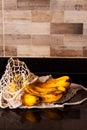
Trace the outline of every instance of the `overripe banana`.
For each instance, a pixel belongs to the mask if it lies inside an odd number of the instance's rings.
[[[70,83],[70,79],[69,76],[62,76],[62,77],[54,79],[50,79],[44,83],[36,82],[31,84],[27,86],[26,87],[24,91],[25,92],[22,98],[22,100],[23,104],[28,106],[32,106],[39,103],[39,102],[48,103],[56,102],[58,101],[63,97],[64,93],[66,93],[67,88],[69,87],[71,82]]]

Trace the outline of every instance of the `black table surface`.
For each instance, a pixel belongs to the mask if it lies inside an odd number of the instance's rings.
[[[86,130],[87,128],[87,102],[82,103],[82,104],[74,106],[65,106],[64,108],[60,109],[59,108],[53,109],[29,109],[17,109],[13,110],[7,109],[0,109],[0,130],[83,130],[81,129]],[[80,84],[86,87],[87,85],[87,60],[83,58],[84,59],[71,59],[67,58],[65,59],[61,58],[59,59],[55,58],[51,59],[47,58],[18,58],[23,61],[24,61],[32,72],[39,76],[51,74],[53,77],[57,77],[65,75],[69,75],[74,83]],[[0,71],[1,69],[0,77],[1,77],[3,73],[4,73],[8,58],[0,58]]]
[[[48,109],[16,109],[12,110],[8,109],[0,109],[0,130],[59,130],[83,130],[81,129],[86,130],[87,128],[87,101],[85,101],[85,102],[79,105],[73,106],[65,106],[64,108],[58,109],[60,108],[52,109],[54,108]],[[87,75],[71,75],[73,81],[76,81],[76,83],[81,84],[84,86],[87,84],[86,81],[86,79]]]
[[[42,109],[22,110],[18,109],[14,110],[5,109],[5,110],[0,109],[0,130],[49,130],[47,129],[52,130],[83,130],[81,129],[86,130],[87,128],[87,102],[84,102],[83,104],[75,106],[68,106],[62,109],[44,109],[40,110]]]

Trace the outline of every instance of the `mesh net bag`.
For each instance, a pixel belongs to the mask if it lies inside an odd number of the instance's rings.
[[[61,99],[61,100],[55,103],[40,103],[40,104],[28,107],[29,106],[24,106],[22,103],[21,98],[24,92],[24,88],[28,85],[37,81],[42,82],[42,83],[47,81],[49,79],[53,77],[51,75],[43,76],[40,77],[30,72],[30,71],[24,62],[17,60],[19,59],[14,59],[10,58],[8,61],[8,64],[7,64],[5,72],[2,77],[0,81],[0,106],[1,108],[5,108],[9,107],[10,109],[19,108],[55,108],[64,107],[66,105],[76,105],[81,103],[86,100],[87,100],[87,97],[83,98],[85,99],[81,99],[78,101],[74,102],[70,99],[76,95],[79,90],[83,90],[87,91],[87,88],[86,88],[81,85],[76,84],[72,83],[70,86],[69,90],[68,91]]]
[[[38,79],[38,76],[37,76],[30,72],[30,71],[27,67],[25,63],[18,60],[19,59],[15,60],[11,58],[8,60],[8,64],[7,64],[5,72],[0,81],[0,107],[4,108],[8,107],[13,108],[15,108],[21,105],[21,100],[20,102],[22,92],[23,92],[24,87],[28,84],[33,82]],[[9,86],[12,85],[12,81],[14,80],[14,85],[15,83],[14,90],[16,90],[16,92],[12,91],[12,92],[7,91],[12,88]]]

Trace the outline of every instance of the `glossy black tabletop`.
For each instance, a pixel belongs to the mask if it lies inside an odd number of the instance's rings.
[[[54,108],[50,109],[17,109],[13,110],[7,109],[0,109],[0,130],[86,130],[87,128],[87,102],[82,103],[82,104],[74,106],[65,106],[64,108],[58,109],[59,108],[53,109]],[[54,77],[58,77],[64,75],[69,75],[71,78],[72,82],[83,85],[85,87],[87,87],[87,60],[85,59],[54,59],[42,58],[44,59],[38,58],[19,58],[23,61],[25,61],[25,62],[31,71],[40,76],[50,74]],[[0,67],[1,71],[0,76],[4,73],[8,58],[0,58]]]
[[[42,109],[23,110],[18,109],[14,110],[5,109],[5,110],[0,109],[0,130],[49,130],[47,129],[52,130],[83,130],[81,129],[86,130],[87,128],[87,102],[86,102],[82,104],[77,106],[69,106],[62,109],[44,109],[40,110]]]

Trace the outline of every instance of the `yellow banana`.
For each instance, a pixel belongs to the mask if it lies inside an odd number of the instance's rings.
[[[23,105],[30,106],[37,105],[35,104],[39,103],[39,97],[35,96],[32,95],[28,93],[29,94],[25,93],[22,97],[22,101]]]
[[[45,88],[41,87],[37,87],[36,85],[35,89],[38,93],[43,94],[51,93],[58,90],[57,89],[56,87],[52,88],[47,88],[43,87]]]
[[[33,86],[28,85],[30,86],[27,86],[24,90],[25,93],[28,93],[32,95],[39,96],[41,95],[36,91],[35,92],[34,88],[31,87]]]
[[[28,86],[26,86],[28,87],[24,89],[27,91],[31,91],[32,93],[37,95],[50,93],[56,91],[54,90],[59,90],[61,94],[61,90],[62,92],[66,92],[66,90],[70,85],[71,81],[70,83],[70,78],[67,76],[63,76],[63,77],[55,79],[51,79],[44,83],[40,83],[38,82],[31,84]]]
[[[56,102],[60,100],[66,91],[68,87],[69,87],[71,82],[70,83],[70,79],[69,76],[62,76],[62,77],[54,79],[51,79],[47,81],[44,83],[36,82],[31,84],[27,86],[26,87],[24,90],[24,95],[22,97],[22,102],[23,104],[28,106],[32,106],[41,102],[48,103]]]
[[[63,94],[46,94],[45,96],[44,94],[41,100],[43,101],[41,102],[48,103],[56,102],[62,98]]]
[[[50,79],[46,82],[40,85],[43,87],[54,87],[59,85],[68,87],[68,84],[64,84],[66,83],[70,83],[70,77],[68,76],[64,76],[54,79]]]
[[[57,92],[58,94],[63,93],[56,88],[58,87],[48,88],[50,87],[47,88],[43,87],[45,88],[42,87],[29,85],[29,87],[28,85],[25,89],[25,92],[29,93],[36,96],[40,96],[41,97],[43,95],[49,94],[50,93]]]
[[[16,92],[17,90],[17,86],[14,82],[13,80],[9,85],[8,90],[10,92]]]
[[[46,88],[47,86],[51,88],[52,86],[52,88],[56,86],[58,89],[59,90],[65,92],[63,91],[67,91],[66,90],[70,85],[71,84],[69,76],[63,76],[61,77],[56,79],[48,80],[45,86]]]

